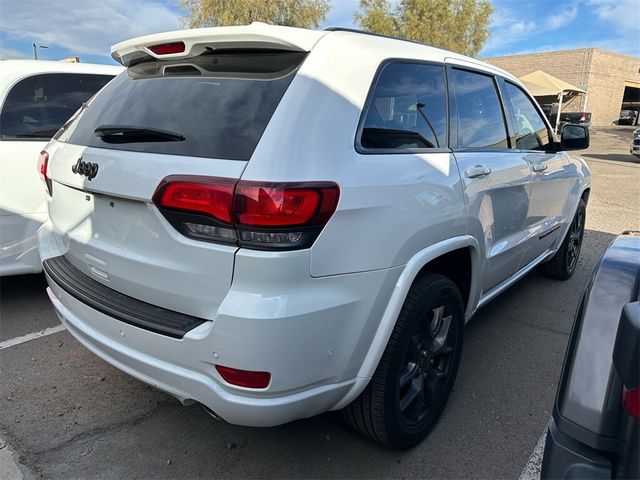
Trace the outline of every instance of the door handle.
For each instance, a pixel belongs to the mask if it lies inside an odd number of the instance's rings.
[[[533,164],[532,168],[534,172],[539,173],[543,172],[548,169],[548,165],[540,163],[535,163],[537,164]]]
[[[485,176],[490,174],[491,173],[491,169],[487,167],[481,165],[477,165],[469,168],[465,171],[465,175],[469,178],[476,178]]]

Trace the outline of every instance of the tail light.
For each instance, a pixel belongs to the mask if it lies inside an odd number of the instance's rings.
[[[171,176],[162,181],[153,196],[153,202],[172,225],[186,236],[202,240],[227,243],[256,249],[277,250],[288,250],[306,248],[311,246],[336,209],[339,197],[339,187],[333,182],[270,183],[239,181],[223,178],[188,176]]]
[[[579,121],[581,122],[585,122],[586,120],[586,114],[584,113],[583,112],[580,116]]]
[[[635,388],[627,388],[626,385],[623,389],[623,393],[622,400],[624,409],[633,417],[640,420],[640,386],[636,386]]]
[[[51,195],[52,189],[52,182],[48,175],[48,166],[49,156],[47,152],[43,150],[40,153],[38,159],[38,169],[39,175],[41,179],[44,183],[46,187],[48,194]]]
[[[216,365],[215,367],[218,372],[226,382],[240,387],[260,389],[268,387],[271,377],[270,372],[241,370],[220,365]]]

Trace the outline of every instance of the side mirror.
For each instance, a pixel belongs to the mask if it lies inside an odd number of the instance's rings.
[[[583,150],[589,148],[589,131],[588,127],[581,125],[567,124],[562,127],[561,134],[560,150],[566,151],[567,150]]]

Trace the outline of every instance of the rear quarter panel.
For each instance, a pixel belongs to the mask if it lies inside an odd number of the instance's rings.
[[[355,142],[359,119],[375,74],[382,60],[388,40],[364,35],[350,35],[348,42],[342,35],[332,34],[320,40],[302,66],[276,111],[243,175],[244,180],[281,181],[335,181],[340,187],[340,201],[336,212],[312,248],[310,271],[316,277],[381,269],[405,264],[419,250],[440,240],[464,234],[466,230],[466,217],[460,177],[453,155],[449,153],[393,154],[361,154],[356,152]],[[421,48],[407,44],[407,58],[437,59],[412,54],[412,50]],[[389,58],[397,58],[398,49],[389,52]]]

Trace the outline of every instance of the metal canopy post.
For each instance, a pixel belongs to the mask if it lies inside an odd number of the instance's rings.
[[[559,103],[558,108],[555,125],[555,132],[557,135],[560,119],[560,115],[562,107],[563,97],[563,95],[564,91],[560,91],[559,96],[558,94],[559,99]]]

